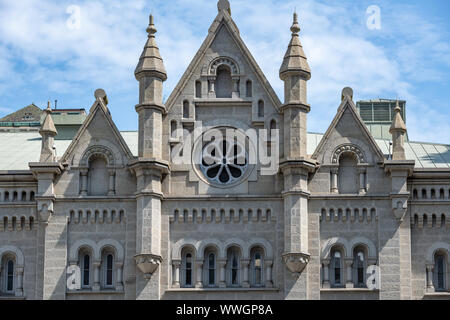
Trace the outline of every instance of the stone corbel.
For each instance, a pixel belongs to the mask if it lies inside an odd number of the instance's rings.
[[[135,256],[134,256],[136,263],[136,264],[140,271],[144,274],[144,278],[148,280],[155,273],[159,266],[162,262],[162,257],[158,255],[150,254],[139,254]]]
[[[295,273],[301,273],[309,262],[310,256],[309,254],[301,253],[286,253],[282,255],[283,264],[284,263],[290,272]]]
[[[47,225],[54,211],[53,206],[53,201],[51,200],[41,200],[37,202],[37,209],[39,216],[41,222]]]
[[[393,213],[396,219],[400,222],[402,222],[406,214],[408,206],[408,198],[402,197],[399,198],[395,197],[392,200],[392,207]]]

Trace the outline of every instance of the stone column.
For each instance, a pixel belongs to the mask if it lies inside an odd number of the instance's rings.
[[[123,283],[123,262],[117,262],[116,265],[117,275],[116,282],[116,291],[122,291],[124,290]]]
[[[114,169],[110,169],[112,170],[109,170],[109,189],[108,196],[114,196],[115,194],[115,179],[116,171]]]
[[[215,98],[216,96],[215,89],[215,85],[216,77],[210,77],[208,78],[209,90],[208,97],[211,98]]]
[[[16,267],[16,283],[15,296],[20,297],[24,296],[23,295],[23,276],[24,268],[22,267]]]
[[[265,287],[269,288],[273,287],[272,274],[272,269],[273,261],[271,260],[267,260],[266,262],[265,260],[266,272]]]
[[[83,196],[87,196],[88,192],[87,191],[87,186],[88,182],[87,179],[88,173],[88,169],[82,169],[80,170],[81,180],[81,195]]]
[[[101,262],[99,261],[94,261],[92,265],[93,265],[94,273],[94,281],[92,289],[94,291],[100,291],[100,272]]]
[[[346,283],[345,287],[348,288],[354,288],[354,284],[352,278],[352,271],[353,260],[351,259],[345,259],[346,278]]]
[[[330,170],[331,176],[331,193],[339,193],[338,186],[338,168],[333,168]]]
[[[243,274],[243,278],[242,287],[246,288],[250,287],[249,278],[249,268],[250,260],[246,259],[242,259],[241,262],[242,269]]]
[[[219,276],[220,274],[219,283],[219,287],[221,288],[225,288],[226,286],[226,267],[227,261],[225,260],[220,260],[218,261],[219,267]]]
[[[428,265],[426,266],[427,276],[427,286],[426,291],[430,293],[435,292],[433,284],[433,273],[434,265]]]
[[[325,260],[321,263],[323,263],[323,272],[324,270],[323,279],[323,283],[322,287],[325,288],[330,288],[329,273],[329,266],[330,262],[329,260]]]
[[[195,266],[196,264],[197,271],[196,282],[195,287],[198,288],[203,288],[203,260],[197,260]]]
[[[174,260],[172,261],[173,267],[173,273],[174,271],[173,278],[173,287],[178,288],[180,287],[180,273],[181,261],[179,260]]]

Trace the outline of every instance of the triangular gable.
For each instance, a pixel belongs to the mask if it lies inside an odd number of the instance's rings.
[[[204,41],[188,67],[166,102],[167,111],[171,109],[177,99],[188,83],[192,75],[202,61],[206,54],[207,50],[212,44],[216,37],[222,25],[226,26],[232,38],[237,46],[241,51],[243,55],[257,76],[261,84],[266,91],[277,111],[279,111],[282,103],[281,102],[267,79],[249,50],[240,36],[238,28],[227,11],[221,10],[217,16],[209,29],[207,38]]]
[[[381,162],[384,158],[384,155],[368,129],[364,123],[364,122],[358,113],[355,105],[351,98],[346,95],[339,108],[337,113],[328,129],[325,134],[322,138],[313,155],[312,154],[312,158],[317,160],[320,154],[322,154],[325,145],[328,140],[343,116],[346,110],[350,110],[350,112],[353,116],[356,124],[363,134],[368,140],[370,145],[375,152],[378,156]]]
[[[73,153],[80,139],[83,135],[93,120],[96,114],[100,112],[101,115],[105,118],[107,123],[111,129],[121,148],[126,155],[129,159],[133,159],[134,157],[128,146],[119,131],[112,119],[112,118],[106,106],[101,98],[97,98],[90,110],[90,112],[83,124],[78,131],[76,135],[67,149],[59,162],[64,163],[69,160],[69,156]]]

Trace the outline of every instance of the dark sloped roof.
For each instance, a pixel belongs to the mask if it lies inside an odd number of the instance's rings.
[[[33,104],[31,104],[19,110],[0,119],[0,122],[39,122],[41,118],[42,111],[40,108]]]

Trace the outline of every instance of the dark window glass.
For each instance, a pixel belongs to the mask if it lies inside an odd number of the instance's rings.
[[[83,285],[85,286],[89,286],[90,270],[90,257],[89,255],[85,255],[83,259]]]
[[[8,292],[13,290],[14,284],[14,262],[11,260],[10,259],[7,263],[7,290]]]
[[[106,285],[111,286],[113,285],[113,256],[110,254],[108,254],[107,257],[107,262],[106,279]]]

